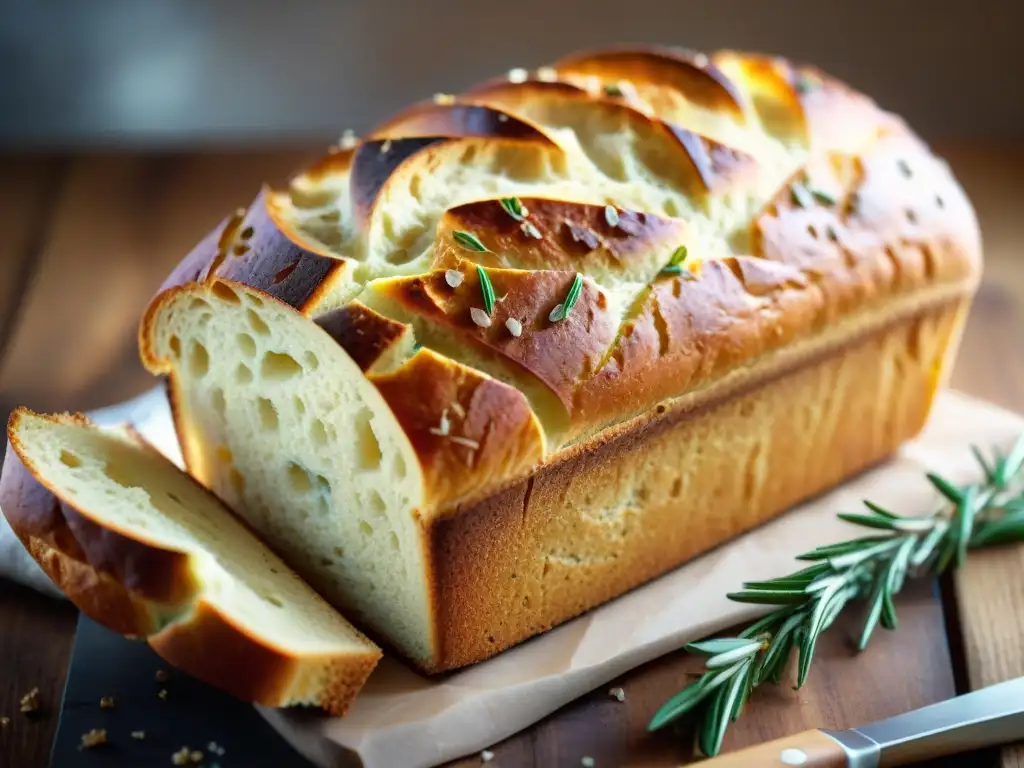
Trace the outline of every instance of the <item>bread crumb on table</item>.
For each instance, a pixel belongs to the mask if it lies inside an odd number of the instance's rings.
[[[158,697],[163,700],[167,700],[168,693],[166,689],[161,689],[158,693]]]
[[[581,758],[581,765],[585,768],[593,768],[596,764],[595,759],[589,756],[585,756]]]
[[[614,687],[609,690],[609,695],[617,700],[617,701],[622,702],[625,700],[626,696],[623,688],[619,687]]]
[[[172,764],[179,766],[193,764],[198,764],[203,761],[204,755],[201,751],[192,749],[187,746],[184,746],[176,752],[172,754],[171,760]]]
[[[168,679],[168,673],[162,669],[158,669],[155,674],[155,680],[158,682],[166,682]]]
[[[1,718],[0,716],[0,727],[4,727],[8,725],[10,722],[10,718],[6,716],[2,716]]]
[[[107,743],[107,733],[106,729],[92,729],[81,736],[81,742],[83,747],[90,748],[102,745]]]
[[[494,752],[484,749],[480,754],[480,758],[483,763],[489,762],[493,760],[495,756]]]
[[[146,736],[145,731],[139,730],[136,731],[132,731],[130,735],[132,739],[139,740],[144,740]]]
[[[212,741],[207,745],[207,749],[209,752],[218,756],[223,756],[225,753],[225,748],[214,741]]]
[[[30,691],[23,696],[20,701],[20,711],[23,713],[29,713],[36,712],[40,708],[39,691],[39,687],[33,687]]]
[[[114,708],[115,704],[114,698],[111,696],[105,696],[100,699],[99,705],[101,709],[110,709]]]

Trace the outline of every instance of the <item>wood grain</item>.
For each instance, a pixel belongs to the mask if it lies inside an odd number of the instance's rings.
[[[993,153],[967,149],[950,152],[950,162],[978,209],[985,240],[986,274],[981,296],[965,332],[962,354],[952,380],[953,385],[1017,412],[1024,412],[1024,349],[1020,336],[1024,325],[1024,262],[1020,261],[1024,237],[1024,150],[1006,146]],[[964,568],[954,576],[956,611],[960,626],[967,682],[972,689],[1024,675],[1024,544],[971,554]],[[1024,768],[1024,745],[1002,749],[998,764],[1004,768]]]
[[[72,605],[46,598],[18,585],[0,579],[0,717],[8,717],[10,722],[0,728],[0,766],[15,768],[41,768],[48,765],[76,622],[76,612]],[[40,711],[28,715],[20,713],[20,698],[35,687],[39,688]]]
[[[0,160],[0,360],[3,360],[3,351],[15,328],[17,309],[27,284],[32,276],[35,259],[47,231],[46,225],[51,215],[50,204],[61,180],[66,163],[59,158],[2,156]]]
[[[879,631],[866,651],[855,655],[852,645],[860,631],[862,617],[855,611],[840,617],[835,626],[820,639],[812,670],[802,690],[792,691],[793,679],[780,686],[763,686],[753,693],[743,717],[726,732],[723,753],[812,728],[847,728],[941,700],[955,694],[940,605],[932,582],[922,581],[909,584],[896,603],[900,624],[898,632]],[[661,704],[687,684],[701,669],[701,660],[680,651],[652,662],[569,705],[530,729],[491,748],[498,766],[577,766],[585,755],[595,758],[597,765],[663,768],[694,762],[693,733],[668,730],[647,734],[645,727]],[[452,768],[468,768],[479,765],[479,756],[451,763]],[[607,692],[614,687],[623,687],[626,699],[620,703]]]
[[[95,408],[125,399],[153,385],[137,359],[136,326],[144,306],[174,264],[227,213],[251,201],[263,181],[280,182],[313,152],[302,150],[282,153],[193,156],[95,155],[76,160],[54,204],[53,224],[45,238],[32,291],[23,303],[16,333],[0,366],[0,418],[16,403],[44,410]]]

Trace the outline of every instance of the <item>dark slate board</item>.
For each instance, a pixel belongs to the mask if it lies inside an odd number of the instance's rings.
[[[169,667],[144,642],[126,640],[80,614],[51,761],[51,768],[170,767],[172,754],[184,746],[206,752],[203,768],[218,765],[223,768],[310,768],[311,764],[282,739],[253,707]],[[106,728],[109,744],[91,749],[79,749],[82,735],[94,728]],[[223,756],[210,755],[206,746],[213,740],[226,750]],[[114,709],[100,709],[99,702],[103,696],[115,697]],[[167,682],[156,682],[156,672],[162,669],[169,673]],[[134,740],[130,734],[138,730],[145,731],[145,740]],[[157,695],[162,687],[168,690],[166,701]]]

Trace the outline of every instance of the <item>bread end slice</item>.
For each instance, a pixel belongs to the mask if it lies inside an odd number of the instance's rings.
[[[14,532],[57,586],[86,615],[122,635],[143,638],[172,665],[243,700],[274,707],[317,705],[335,716],[344,714],[380,659],[382,651],[325,602],[219,500],[127,429],[100,429],[78,415],[45,416],[20,407],[9,418],[7,457],[0,483],[0,504]]]

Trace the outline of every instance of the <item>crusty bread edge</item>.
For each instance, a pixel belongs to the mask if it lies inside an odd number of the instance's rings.
[[[156,653],[177,668],[240,699],[273,707],[291,704],[290,690],[310,664],[325,667],[324,682],[317,704],[333,715],[344,715],[383,655],[378,647],[333,658],[293,657],[252,637],[201,597],[201,585],[189,570],[190,556],[145,544],[95,522],[54,489],[26,455],[16,433],[18,420],[28,413],[56,423],[90,424],[81,414],[43,415],[22,407],[15,410],[9,419],[7,456],[0,484],[0,505],[17,537],[51,580],[80,611],[102,625],[129,638],[145,638]],[[83,536],[95,535],[95,543],[112,563],[146,564],[145,578],[131,590],[116,575],[94,565],[80,546],[69,551],[69,542],[81,543]],[[167,615],[151,606],[153,594],[168,597]],[[239,517],[211,493],[206,492],[234,518]],[[78,517],[78,530],[72,531],[67,519]],[[169,469],[195,481],[167,460]],[[149,443],[141,442],[141,447],[159,454]],[[43,522],[44,529],[33,528],[35,522]]]
[[[479,662],[615,598],[786,512],[797,504],[884,460],[924,427],[935,396],[949,370],[973,294],[962,290],[897,316],[868,333],[859,334],[813,356],[793,357],[791,366],[774,366],[729,387],[716,386],[655,416],[648,415],[600,440],[582,445],[558,462],[474,503],[458,507],[455,514],[424,521],[428,545],[428,582],[437,619],[436,655],[429,663],[416,662],[423,673],[436,674]],[[531,501],[543,486],[563,484],[595,462],[605,466],[625,460],[653,437],[713,417],[761,396],[769,397],[801,377],[839,365],[863,348],[926,323],[935,323],[940,363],[923,361],[920,376],[907,381],[927,383],[913,391],[904,391],[880,403],[876,389],[870,393],[872,412],[853,402],[840,411],[838,431],[856,435],[866,414],[894,426],[879,443],[852,444],[824,459],[815,453],[791,457],[792,462],[823,463],[821,474],[755,512],[723,510],[729,521],[685,519],[689,539],[673,551],[657,537],[636,551],[619,553],[636,564],[630,572],[610,577],[598,567],[589,578],[576,583],[571,597],[547,611],[530,613],[531,625],[516,622],[520,606],[506,600],[523,593],[527,565],[543,558],[543,548],[557,546],[560,542],[535,539],[530,527],[536,520]],[[718,427],[724,433],[741,425],[727,419]],[[864,366],[864,381],[871,381],[871,366]],[[565,514],[559,509],[548,509],[545,514]]]

